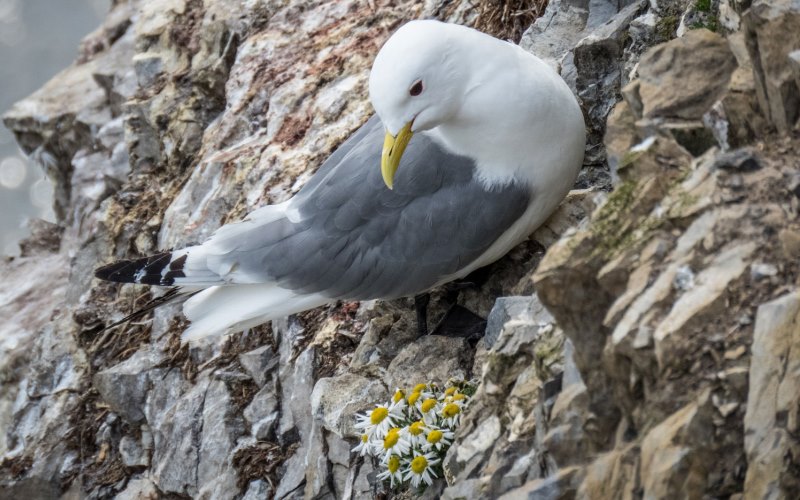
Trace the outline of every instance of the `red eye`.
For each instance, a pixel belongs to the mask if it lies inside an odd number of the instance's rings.
[[[409,94],[412,96],[418,96],[422,93],[423,89],[423,84],[421,80],[417,80],[411,87],[409,90]]]

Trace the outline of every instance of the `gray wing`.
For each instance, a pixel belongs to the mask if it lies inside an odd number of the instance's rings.
[[[474,162],[468,158],[450,154],[423,134],[417,134],[407,147],[391,191],[384,185],[380,172],[380,160],[384,131],[379,118],[373,117],[339,148],[291,201],[291,205],[301,217],[296,222],[283,217],[246,234],[215,242],[225,251],[218,256],[251,280],[275,281],[281,286],[304,293],[321,293],[330,297],[358,300],[406,296],[426,290],[447,276],[455,273],[484,253],[526,210],[530,195],[527,189],[512,183],[504,188],[488,190],[473,178]]]

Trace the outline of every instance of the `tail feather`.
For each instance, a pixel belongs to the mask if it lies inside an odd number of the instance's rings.
[[[109,281],[123,283],[133,283],[164,286],[209,286],[221,284],[222,280],[219,275],[202,266],[187,264],[190,254],[201,247],[190,247],[179,251],[158,253],[144,258],[129,260],[121,260],[99,268],[95,270],[95,277]]]
[[[237,332],[282,317],[332,302],[330,298],[318,294],[298,295],[289,290],[281,288],[274,284],[251,284],[231,287],[212,287],[201,291],[183,303],[183,313],[191,323],[189,327],[182,335],[183,341],[194,341],[212,335]]]

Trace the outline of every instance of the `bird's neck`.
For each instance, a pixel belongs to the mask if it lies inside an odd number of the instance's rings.
[[[578,154],[582,157],[584,143],[582,114],[572,93],[560,77],[545,63],[513,45],[497,41],[505,46],[499,54],[503,59],[500,72],[475,67],[465,102],[458,114],[429,132],[435,140],[453,152],[473,158],[477,165],[476,176],[488,186],[506,185],[510,182],[527,182],[533,189],[566,178],[563,171],[564,164],[573,165]],[[499,58],[495,46],[494,59]]]

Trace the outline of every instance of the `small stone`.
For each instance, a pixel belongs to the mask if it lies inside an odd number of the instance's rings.
[[[721,371],[717,373],[717,377],[721,380],[726,381],[733,390],[738,394],[746,396],[748,387],[748,366],[736,366]]]
[[[736,360],[740,358],[747,352],[747,348],[742,345],[734,349],[726,351],[724,355],[724,359],[729,360]]]
[[[119,443],[119,449],[122,459],[123,464],[127,467],[145,467],[149,465],[149,457],[146,451],[139,441],[132,437],[128,436],[123,436]]]
[[[777,275],[778,271],[777,267],[771,264],[757,262],[752,264],[751,265],[751,276],[753,280],[760,280],[766,278],[772,277]]]
[[[717,406],[717,408],[722,417],[725,418],[734,413],[739,407],[739,403],[733,402],[728,403]]]
[[[689,265],[683,265],[678,268],[673,279],[673,287],[677,290],[685,291],[694,287],[694,273]]]

